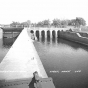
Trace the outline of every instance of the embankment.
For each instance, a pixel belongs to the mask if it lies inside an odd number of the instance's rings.
[[[81,44],[88,45],[88,37],[83,37],[80,33],[76,32],[72,32],[60,31],[58,37],[72,41],[76,42]]]

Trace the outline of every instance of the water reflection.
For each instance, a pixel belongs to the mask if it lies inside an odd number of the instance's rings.
[[[42,37],[39,39],[37,40],[43,44],[52,45],[55,45],[60,44],[58,45],[62,44],[61,45],[63,44],[65,46],[69,46],[76,50],[81,48],[82,49],[88,51],[88,46],[78,43],[67,40],[59,38],[54,38],[56,37],[50,38],[51,37],[45,38],[46,37]],[[55,43],[56,44],[54,44],[54,43]]]
[[[61,45],[59,44],[63,45],[62,44],[65,46],[69,46],[76,50],[81,48],[82,49],[88,51],[88,46],[87,46],[77,43],[69,41],[68,41],[64,39],[58,38],[57,40],[54,36],[52,39],[49,37],[47,39],[44,37],[41,38],[37,40],[43,44],[47,43],[45,44],[50,45],[54,45],[58,44]],[[1,41],[0,46],[1,47],[6,48],[10,48],[14,42],[15,42],[16,38],[7,38],[9,39],[3,38],[5,39],[0,40]],[[54,44],[54,43],[55,43],[56,44]]]
[[[52,43],[55,43],[57,39],[54,37],[52,39]]]
[[[45,37],[42,37],[41,40],[42,43],[46,42],[45,41]]]

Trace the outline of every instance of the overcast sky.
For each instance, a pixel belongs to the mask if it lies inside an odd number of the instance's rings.
[[[48,19],[53,20],[54,18],[63,19],[75,19],[77,17],[83,17],[86,21],[88,26],[88,0],[0,0],[0,24],[8,24],[12,22],[13,21],[21,22],[29,20],[31,20],[31,22],[36,22],[41,21],[45,19]]]

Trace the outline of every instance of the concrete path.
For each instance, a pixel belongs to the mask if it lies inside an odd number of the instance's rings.
[[[30,37],[29,35],[28,37],[27,29],[23,29],[23,30],[20,34],[17,39],[12,46],[4,58],[0,65],[0,80],[11,80],[23,78],[29,78],[33,77],[33,72],[38,71],[40,77],[45,78],[47,78],[47,75],[40,59],[36,50]]]

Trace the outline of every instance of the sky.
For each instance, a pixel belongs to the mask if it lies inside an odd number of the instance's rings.
[[[77,17],[81,17],[85,19],[88,26],[88,0],[0,0],[0,24],[9,24],[13,22],[11,21],[22,22],[29,20],[32,22],[36,22],[41,21],[47,19],[49,19],[51,22],[54,18],[63,19],[75,19]]]

